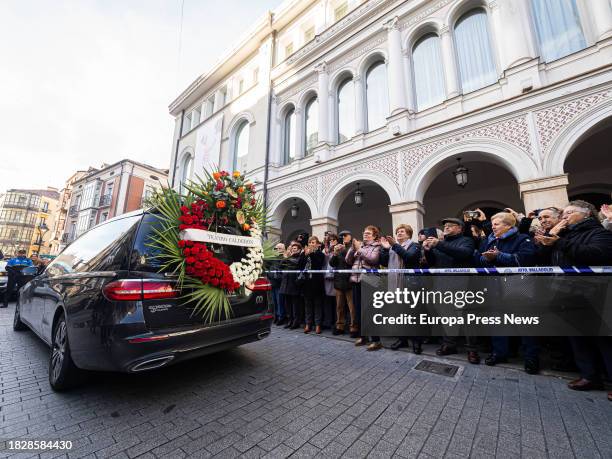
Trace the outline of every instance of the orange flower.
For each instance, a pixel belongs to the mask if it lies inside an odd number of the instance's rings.
[[[213,175],[213,177],[217,182],[221,176],[222,175],[218,172],[214,172]]]
[[[239,178],[241,175],[242,174],[238,171],[234,171],[233,173],[233,177],[235,178]]]
[[[242,227],[244,231],[248,231],[250,229],[250,225],[246,223],[242,225]]]
[[[226,202],[220,200],[216,202],[216,208],[218,209],[222,209],[226,207]]]
[[[237,190],[239,194],[242,194],[244,192],[245,188],[243,186],[239,186]]]

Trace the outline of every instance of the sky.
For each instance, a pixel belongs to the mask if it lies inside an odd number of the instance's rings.
[[[174,122],[167,107],[193,80],[210,69],[262,15],[281,4],[281,0],[1,0],[0,8],[0,193],[11,188],[44,188],[51,186],[61,189],[71,174],[77,170],[129,158],[161,168],[169,167]],[[182,34],[180,29],[183,6]]]

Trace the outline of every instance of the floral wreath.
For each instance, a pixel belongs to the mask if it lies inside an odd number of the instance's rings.
[[[194,314],[201,314],[206,321],[210,322],[231,316],[232,310],[227,295],[237,291],[250,290],[257,279],[262,275],[265,261],[277,258],[268,242],[261,243],[262,231],[266,224],[267,217],[261,197],[257,197],[254,184],[247,180],[243,174],[237,171],[231,173],[217,170],[212,173],[205,171],[204,180],[199,177],[183,185],[186,192],[181,194],[170,188],[163,188],[155,192],[147,203],[160,217],[160,225],[153,228],[153,235],[149,245],[156,250],[162,271],[170,271],[176,274],[182,297],[192,305]],[[214,244],[197,240],[210,232],[245,237],[251,243],[243,258],[228,265],[216,257]]]

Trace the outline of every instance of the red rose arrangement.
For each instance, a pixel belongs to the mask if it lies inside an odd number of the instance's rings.
[[[185,259],[185,271],[187,275],[198,279],[205,284],[209,284],[224,290],[233,291],[241,286],[235,281],[229,268],[225,263],[214,257],[213,253],[208,250],[205,243],[185,240],[180,240],[178,244]]]

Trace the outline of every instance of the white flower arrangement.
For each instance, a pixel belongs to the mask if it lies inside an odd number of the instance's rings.
[[[235,262],[230,265],[230,269],[235,281],[239,283],[242,286],[247,286],[253,284],[261,275],[263,271],[263,264],[264,252],[262,246],[258,246],[249,248],[245,258],[242,258],[239,262]],[[250,236],[254,238],[261,239],[262,234],[258,227],[254,224],[250,230]]]

